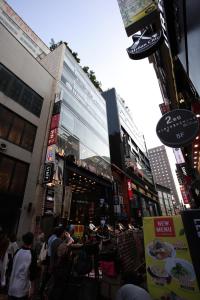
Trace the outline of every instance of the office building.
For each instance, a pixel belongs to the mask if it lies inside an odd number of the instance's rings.
[[[159,208],[157,194],[153,181],[149,160],[148,160],[144,137],[134,123],[130,112],[123,99],[117,94],[115,89],[113,88],[109,90],[102,93],[102,94],[106,101],[107,109],[108,125],[110,145],[111,162],[112,162],[114,178],[116,187],[114,196],[116,209],[119,215],[121,213],[122,217],[133,218],[139,220],[142,216],[157,215],[159,212]]]
[[[176,205],[179,205],[179,200],[178,196],[173,177],[172,173],[167,154],[165,147],[166,146],[157,146],[159,147],[152,148],[148,150],[148,153],[152,171],[155,183],[166,187],[171,189],[171,192],[173,196],[173,198],[176,203]]]
[[[7,29],[4,25],[0,23],[0,126],[0,226],[11,232],[18,232],[20,236],[25,231],[33,229],[37,208],[41,199],[38,195],[37,190],[39,185],[41,162],[45,154],[45,139],[47,142],[46,130],[54,96],[52,90],[54,79],[45,69],[22,45]]]
[[[76,224],[80,223],[84,224],[90,221],[98,223],[101,218],[105,218],[110,208],[112,175],[111,170],[106,108],[106,104],[104,99],[73,56],[66,43],[58,43],[51,52],[40,61],[58,81],[55,90],[56,98],[50,128],[46,159],[45,168],[54,168],[54,176],[48,180],[46,187],[46,198],[44,204],[43,219],[47,220],[51,214],[54,218],[60,216],[65,220],[68,220]]]

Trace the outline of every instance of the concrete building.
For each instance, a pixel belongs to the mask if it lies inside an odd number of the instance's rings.
[[[110,145],[111,161],[114,166],[113,170],[117,176],[115,176],[116,192],[118,189],[118,196],[115,191],[115,203],[118,213],[129,218],[133,218],[138,221],[143,216],[155,215],[159,213],[159,207],[157,195],[153,181],[149,160],[148,160],[144,137],[138,129],[134,122],[130,112],[123,99],[119,96],[114,88],[109,90],[102,93],[102,94],[106,101],[107,109],[108,124]]]
[[[152,171],[155,183],[166,187],[171,189],[171,192],[176,203],[178,205],[180,204],[178,196],[173,177],[172,173],[167,154],[165,147],[166,146],[157,146],[159,147],[152,148],[148,150],[148,153]]]
[[[47,129],[49,116],[52,108],[52,101],[54,98],[52,91],[54,79],[45,69],[7,29],[4,25],[0,24],[0,124],[0,226],[11,232],[18,230],[19,235],[32,228],[35,218],[38,205],[41,199],[38,195],[38,184],[40,180],[39,174],[41,167],[41,162],[45,154],[44,150]]]
[[[40,61],[56,79],[57,83],[55,90],[56,98],[51,122],[45,167],[54,167],[54,176],[47,181],[46,192],[46,199],[44,205],[43,217],[45,225],[51,217],[62,217],[64,221],[70,220],[76,224],[80,223],[83,224],[87,223],[91,220],[96,223],[106,216],[111,203],[111,185],[112,177],[110,163],[110,157],[108,133],[106,109],[106,104],[104,99],[73,56],[65,43],[59,43],[55,49]],[[102,211],[103,206],[106,209]]]
[[[25,22],[21,18],[12,8],[13,7],[9,6],[7,2],[3,0],[0,0],[0,23],[2,23],[13,36],[35,57],[39,57],[38,56],[42,57],[50,52],[50,50],[46,44],[41,40]]]

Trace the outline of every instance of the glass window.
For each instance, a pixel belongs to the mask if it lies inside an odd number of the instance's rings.
[[[24,148],[29,151],[32,151],[36,134],[37,128],[33,125],[9,110],[0,105],[0,137],[5,139],[11,142]]]
[[[17,102],[19,102],[19,100],[21,93],[23,85],[22,84],[18,79],[14,79],[12,83],[9,88],[8,92],[8,96]]]
[[[8,70],[2,65],[0,65],[0,91],[21,105],[26,109],[35,115],[39,117],[41,112],[43,101],[43,99],[29,87],[25,84],[19,79],[11,72]]]
[[[7,70],[0,67],[0,91],[1,91],[7,95],[7,91],[10,81],[12,80],[12,76]]]
[[[12,112],[6,109],[1,105],[0,106],[0,137],[6,139],[8,135],[10,129],[14,116]]]
[[[14,169],[14,162],[13,160],[6,157],[0,154],[0,191],[3,192],[7,191],[9,187],[11,181],[13,169]]]
[[[12,126],[9,133],[8,140],[13,143],[19,145],[21,140],[22,135],[24,126],[24,120],[20,118],[17,116],[16,115],[12,124]]]
[[[21,146],[26,149],[30,151],[32,151],[35,139],[36,133],[36,127],[28,123],[26,123],[24,128],[23,135],[21,142]]]

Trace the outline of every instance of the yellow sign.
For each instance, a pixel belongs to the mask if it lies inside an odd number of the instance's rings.
[[[147,279],[148,288],[153,300],[200,300],[200,293],[197,282],[196,277],[191,258],[189,249],[182,222],[181,216],[175,216],[171,217],[148,217],[143,219],[144,236]]]
[[[118,0],[118,3],[122,17],[124,24],[125,28],[129,27],[130,26],[134,23],[142,19],[146,16],[150,14],[151,12],[156,10],[157,9],[157,5],[151,0]]]

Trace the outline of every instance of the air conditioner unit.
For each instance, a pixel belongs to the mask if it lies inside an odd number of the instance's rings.
[[[2,151],[6,151],[7,149],[7,145],[6,144],[2,142],[1,144],[0,142],[0,150]]]

